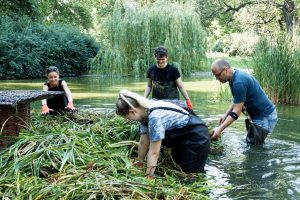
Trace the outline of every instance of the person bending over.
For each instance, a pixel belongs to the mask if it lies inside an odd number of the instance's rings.
[[[171,154],[173,159],[181,168],[185,173],[204,173],[204,167],[207,159],[210,146],[210,138],[208,128],[199,117],[172,103],[158,100],[150,100],[135,93],[125,90],[121,90],[116,105],[116,113],[121,116],[127,119],[141,122],[140,131],[140,138],[138,148],[138,162],[143,162],[146,158],[147,164],[146,175],[153,175],[157,164],[162,144],[163,145],[171,149]]]

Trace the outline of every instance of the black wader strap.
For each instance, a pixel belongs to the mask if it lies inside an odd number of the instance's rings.
[[[159,109],[165,110],[169,110],[183,114],[188,115],[189,115],[189,112],[187,111],[185,112],[181,110],[173,108],[167,107],[156,107],[149,109],[149,114],[153,111]]]

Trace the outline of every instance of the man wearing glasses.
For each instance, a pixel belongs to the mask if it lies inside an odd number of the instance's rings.
[[[272,132],[278,120],[275,105],[272,103],[263,90],[256,79],[251,75],[245,72],[231,68],[230,64],[226,60],[222,59],[218,59],[213,62],[211,66],[211,70],[216,79],[223,83],[229,82],[229,84],[233,98],[233,101],[224,115],[219,121],[219,126],[213,129],[211,139],[217,139],[221,134],[223,130],[236,120],[237,120],[241,113],[245,111],[248,113],[250,122],[258,129],[259,129],[258,134],[264,134],[260,142],[253,142],[248,134],[253,134],[248,130],[249,120],[246,124],[248,131],[247,142],[255,144],[262,144],[268,133]]]

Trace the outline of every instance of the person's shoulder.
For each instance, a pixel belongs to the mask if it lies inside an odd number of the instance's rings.
[[[151,69],[156,68],[156,64],[153,64],[149,65],[148,69]]]
[[[66,85],[67,85],[67,83],[64,79],[60,79],[59,82],[59,86]]]
[[[149,71],[147,72],[153,71],[157,68],[155,64],[153,64],[149,66],[147,71]]]

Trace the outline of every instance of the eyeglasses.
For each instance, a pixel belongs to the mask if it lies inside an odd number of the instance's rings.
[[[222,73],[225,69],[224,67],[218,74],[214,74],[215,77],[220,77]]]

